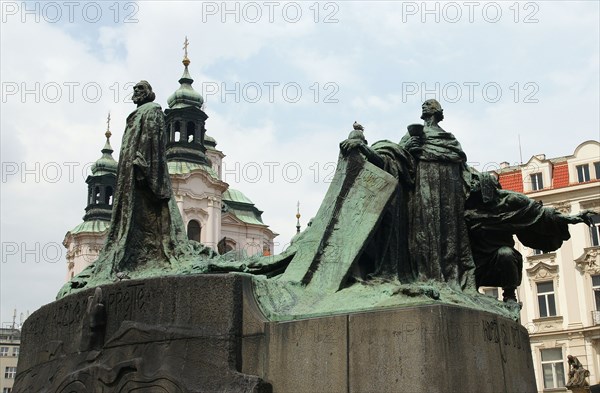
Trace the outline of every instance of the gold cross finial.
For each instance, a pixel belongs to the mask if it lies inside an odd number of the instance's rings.
[[[112,134],[110,131],[110,119],[111,121],[110,111],[108,112],[107,121],[107,130],[105,134],[106,138],[109,139]]]
[[[185,41],[183,43],[183,50],[184,54],[183,57],[187,59],[187,48],[190,43],[187,38],[187,34],[185,37]]]
[[[183,61],[185,66],[189,65],[190,61],[188,57],[188,51],[189,41],[186,35],[183,48],[184,50],[184,57]]]

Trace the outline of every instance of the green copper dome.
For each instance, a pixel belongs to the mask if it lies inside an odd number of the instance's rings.
[[[110,131],[107,131],[106,136],[106,142],[104,148],[100,151],[104,154],[92,165],[91,170],[92,174],[96,176],[100,176],[106,174],[116,174],[117,172],[118,164],[112,156],[113,150],[110,144],[109,139],[111,135]]]
[[[188,69],[189,60],[184,60],[185,69],[183,75],[179,80],[181,86],[169,97],[167,101],[169,108],[173,109],[194,106],[200,108],[203,104],[204,100],[200,93],[194,90],[192,86],[193,80],[190,75]]]

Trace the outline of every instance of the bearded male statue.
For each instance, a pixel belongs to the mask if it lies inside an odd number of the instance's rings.
[[[134,86],[133,102],[138,106],[127,118],[120,152],[111,223],[106,242],[96,261],[65,285],[58,294],[59,298],[82,288],[93,286],[123,278],[136,278],[188,271],[191,262],[201,261],[203,257],[214,257],[214,252],[198,243],[187,239],[182,219],[174,198],[166,157],[165,125],[163,112],[159,104],[153,102],[156,97],[148,81],[141,81]]]
[[[133,102],[138,106],[128,117],[122,141],[111,225],[106,245],[100,256],[108,257],[112,267],[111,273],[126,272],[146,267],[168,267],[169,261],[173,256],[177,242],[187,241],[180,214],[172,197],[172,190],[165,153],[165,126],[163,112],[159,104],[154,103],[155,96],[149,83],[143,80],[134,86]]]

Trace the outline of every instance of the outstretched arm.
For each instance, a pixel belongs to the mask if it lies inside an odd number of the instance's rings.
[[[574,215],[561,215],[564,220],[569,224],[573,224],[584,223],[589,226],[594,226],[591,216],[599,214],[595,212],[590,210],[586,210]]]
[[[368,161],[377,166],[383,169],[384,165],[383,159],[371,148],[361,139],[346,139],[340,143],[340,148],[342,155],[346,155],[352,150],[356,149],[364,155]]]

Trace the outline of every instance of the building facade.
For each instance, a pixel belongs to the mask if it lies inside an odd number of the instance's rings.
[[[270,255],[274,247],[274,239],[277,235],[262,220],[262,213],[248,197],[222,180],[221,171],[224,153],[216,148],[217,141],[206,134],[206,123],[208,116],[203,109],[203,97],[192,88],[193,81],[188,70],[190,62],[186,55],[183,60],[184,70],[183,75],[179,80],[180,86],[168,99],[168,107],[165,111],[166,135],[166,153],[175,199],[180,211],[189,239],[200,242],[220,253],[233,252],[239,257],[257,255]],[[91,174],[86,180],[88,187],[87,205],[83,221],[66,234],[63,243],[66,249],[67,272],[66,281],[76,275],[95,260],[103,246],[109,230],[118,164],[112,156],[113,150],[110,144],[111,132],[107,129],[105,147],[101,150],[102,155],[91,168]]]
[[[523,305],[521,312],[521,322],[529,331],[538,392],[564,391],[569,371],[567,356],[572,354],[590,371],[589,384],[600,384],[600,216],[596,214],[593,218],[594,226],[590,227],[583,224],[570,225],[571,238],[563,243],[562,247],[554,252],[544,253],[540,250],[530,249],[517,242],[516,248],[523,256],[523,279],[517,294]],[[502,188],[524,193],[530,197],[567,214],[576,214],[585,210],[600,212],[600,144],[596,141],[586,141],[578,146],[572,155],[555,158],[547,158],[543,155],[536,155],[523,165],[513,166],[503,163],[497,172]]]
[[[16,373],[20,344],[20,330],[13,328],[0,328],[0,393],[11,393]]]

